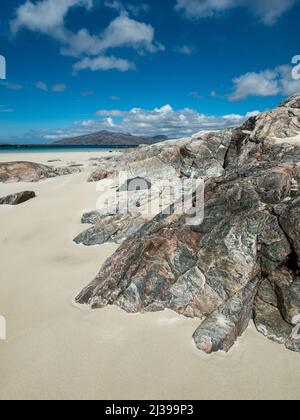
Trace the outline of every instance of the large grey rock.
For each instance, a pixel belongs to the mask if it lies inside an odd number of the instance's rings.
[[[102,179],[103,175],[107,172],[114,176],[120,172],[126,172],[131,179],[139,177],[148,178],[150,182],[155,178],[166,178],[200,176],[221,176],[224,172],[224,163],[226,155],[231,139],[231,129],[224,132],[206,133],[201,135],[197,138],[189,138],[185,139],[168,141],[150,146],[143,146],[123,154],[112,161],[103,159],[98,161],[99,169],[95,170],[89,178],[89,181],[95,181]]]
[[[100,245],[111,242],[114,243],[118,243],[127,238],[135,234],[140,229],[143,227],[146,221],[141,215],[134,217],[130,215],[120,215],[118,214],[114,216],[99,217],[98,221],[92,218],[92,222],[93,226],[77,236],[74,240],[77,244],[82,244],[88,246]],[[88,220],[88,216],[83,216],[84,220]],[[98,218],[96,214],[94,218]]]
[[[298,277],[294,278],[291,270],[281,267],[270,275],[269,279],[265,279],[260,285],[258,293],[255,301],[254,310],[254,321],[258,331],[271,340],[281,344],[285,344],[286,348],[293,351],[300,351],[300,298],[300,282]]]
[[[185,224],[185,216],[175,215],[159,215],[147,224],[126,241],[103,268],[94,282],[79,295],[78,302],[88,303],[94,307],[102,307],[108,304],[115,304],[130,312],[159,310],[168,308],[187,316],[207,316],[246,286],[263,270],[267,273],[286,261],[291,251],[289,243],[281,230],[276,217],[269,213],[256,190],[258,174],[256,170],[255,175],[231,180],[209,181],[207,185],[204,223],[193,228]],[[85,219],[97,223],[96,214],[91,212]],[[266,176],[265,167],[262,176]]]
[[[6,163],[0,163],[0,182],[6,183],[29,182],[29,183],[36,182],[50,178],[53,178],[58,176],[67,175],[80,172],[80,168],[69,168],[71,167],[56,168],[44,165],[31,162],[10,162]]]
[[[274,306],[257,299],[254,308],[254,320],[256,327],[258,331],[269,339],[276,342],[280,344],[285,344],[289,338],[292,332],[292,326],[285,322],[276,306]]]
[[[97,182],[107,178],[109,176],[109,172],[106,170],[101,169],[97,169],[89,176],[88,181],[89,182]]]
[[[0,205],[18,205],[27,201],[31,199],[36,197],[35,193],[32,191],[24,191],[24,192],[12,194],[2,198],[0,198]]]
[[[193,338],[197,348],[207,353],[216,352],[222,350],[228,352],[234,344],[239,336],[241,336],[248,326],[249,322],[252,318],[254,297],[256,292],[259,281],[258,279],[254,279],[232,297],[229,299],[207,318],[194,333]]]
[[[292,332],[292,333],[290,337],[285,344],[287,349],[292,351],[295,352],[300,352],[300,323],[296,325]]]
[[[299,132],[300,95],[292,98],[273,111],[251,118],[241,127],[214,133],[201,133],[193,138],[167,142],[129,152],[114,160],[98,162],[102,170],[107,168],[116,175],[120,171],[127,171],[130,178],[145,177],[154,185],[160,179],[172,179],[176,184],[181,178],[203,177],[205,184],[204,220],[193,226],[187,224],[187,214],[158,214],[136,230],[131,228],[130,222],[135,226],[136,213],[132,213],[122,228],[123,219],[117,211],[111,214],[88,213],[82,220],[94,225],[85,237],[98,237],[98,241],[126,238],[114,255],[106,262],[93,282],[84,289],[77,298],[77,302],[99,308],[109,305],[116,305],[131,313],[163,310],[167,308],[185,316],[205,319],[194,335],[195,345],[207,352],[222,350],[228,351],[247,326],[253,314],[257,330],[272,340],[285,345],[290,350],[299,351],[300,297],[299,267],[300,253],[299,220],[300,144],[294,138]],[[111,216],[112,233],[106,234],[105,216]],[[142,210],[148,200],[141,194],[140,201]],[[124,233],[129,225],[129,235]]]
[[[263,142],[267,139],[272,140],[275,138],[283,139],[288,138],[292,138],[300,134],[300,112],[299,95],[295,95],[284,102],[275,109],[271,111],[268,111],[259,115],[255,119],[255,127],[250,138],[255,141]]]

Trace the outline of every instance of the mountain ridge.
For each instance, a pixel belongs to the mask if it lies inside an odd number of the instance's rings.
[[[136,146],[144,144],[149,145],[158,143],[162,141],[169,140],[167,136],[160,135],[152,137],[142,136],[138,136],[132,135],[128,133],[120,133],[103,130],[98,132],[79,136],[66,138],[61,140],[50,143],[52,145],[65,145],[74,146],[78,145],[95,146],[104,146],[123,145]]]

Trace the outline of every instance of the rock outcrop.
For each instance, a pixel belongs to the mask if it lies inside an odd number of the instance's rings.
[[[96,170],[96,171],[92,173],[88,179],[88,182],[97,182],[102,180],[108,178],[109,174],[110,173],[106,170],[103,170],[99,169],[101,170]]]
[[[35,192],[31,191],[24,191],[24,192],[12,194],[2,198],[0,198],[0,205],[18,205],[23,203],[31,199],[36,197],[36,196]]]
[[[170,212],[162,212],[144,221],[136,212],[124,218],[118,211],[110,215],[97,211],[84,216],[84,220],[95,225],[82,235],[77,242],[89,244],[91,236],[93,244],[113,240],[118,242],[126,238],[112,257],[104,264],[95,280],[78,295],[77,302],[99,308],[109,305],[117,305],[129,313],[159,311],[167,308],[187,317],[197,317],[202,321],[193,338],[198,348],[208,353],[221,350],[228,351],[243,333],[252,317],[259,332],[293,351],[300,351],[300,194],[298,186],[300,179],[300,141],[296,141],[300,132],[300,96],[294,96],[274,110],[251,118],[241,127],[213,133],[204,133],[190,139],[171,141],[130,152],[114,161],[99,162],[100,170],[108,170],[115,175],[120,171],[127,171],[130,178],[146,177],[154,186],[159,178],[175,181],[203,177],[205,182],[204,215],[196,224],[187,224],[187,214],[176,212],[176,205],[169,207]],[[142,210],[146,203],[141,201]]]
[[[79,235],[74,239],[75,243],[88,246],[101,245],[109,242],[118,243],[130,236],[132,236],[142,228],[146,221],[140,214],[134,217],[130,215],[123,215],[117,214],[113,216],[108,216],[102,217],[96,212],[91,214],[87,214],[83,216],[84,223],[91,223],[93,226]]]
[[[31,162],[9,162],[7,163],[0,163],[0,182],[5,183],[11,183],[26,182],[31,183],[59,176],[68,175],[74,173],[80,172],[80,169],[67,167],[57,168]]]
[[[103,179],[102,174],[108,172],[113,176],[122,171],[127,173],[130,179],[141,177],[153,179],[153,177],[167,178],[184,177],[220,176],[224,174],[224,164],[228,147],[231,141],[232,135],[232,130],[225,130],[224,132],[210,133],[203,134],[200,138],[196,137],[177,140],[172,140],[150,146],[141,146],[137,149],[130,151],[114,159],[106,159],[98,160],[98,164],[99,168],[90,176],[89,181]]]

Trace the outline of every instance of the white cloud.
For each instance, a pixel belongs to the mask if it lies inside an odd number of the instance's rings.
[[[293,80],[292,75],[292,67],[285,65],[281,65],[272,70],[265,70],[257,73],[253,72],[249,72],[234,79],[234,91],[229,98],[233,101],[237,101],[245,99],[250,96],[269,97],[279,95],[288,96],[300,92],[300,80]]]
[[[175,52],[177,52],[181,54],[189,56],[190,55],[194,54],[196,52],[196,48],[195,46],[187,45],[181,45],[183,46],[179,46],[175,47]]]
[[[279,88],[278,84],[277,75],[275,71],[266,70],[259,73],[250,72],[237,78],[233,80],[235,86],[235,90],[229,99],[234,100],[240,100],[245,99],[249,96],[259,96],[261,97],[274,96],[279,94]]]
[[[176,0],[176,10],[183,12],[186,17],[191,19],[212,17],[217,16],[229,10],[242,7],[247,9],[257,18],[266,25],[272,25],[276,23],[283,13],[292,8],[299,0]]]
[[[63,55],[75,56],[88,55],[93,56],[106,53],[107,50],[124,47],[133,49],[139,52],[144,52],[155,53],[164,50],[164,46],[154,42],[154,28],[149,24],[142,23],[130,18],[126,15],[121,15],[112,21],[106,29],[99,35],[91,35],[87,29],[82,29],[75,34],[65,29],[57,30],[55,35],[63,45],[61,51]]]
[[[96,115],[102,117],[121,117],[127,114],[127,112],[126,111],[114,110],[100,110],[96,112]]]
[[[67,87],[65,84],[56,84],[52,86],[52,91],[56,93],[62,93],[66,91]]]
[[[250,8],[255,15],[266,25],[271,25],[275,24],[282,15],[283,14],[294,6],[299,0],[263,0],[265,1],[259,0],[250,1]]]
[[[43,91],[48,91],[48,86],[45,82],[39,81],[35,84],[35,86],[36,88]]]
[[[154,35],[154,29],[151,25],[139,22],[130,18],[126,15],[121,15],[113,21],[110,24],[103,34],[99,42],[99,51],[104,51],[111,48],[128,46],[137,49],[141,48],[151,52],[155,52],[161,48],[159,45],[153,45]]]
[[[131,133],[135,135],[146,136],[154,136],[160,134],[166,135],[171,138],[178,137],[189,136],[202,130],[218,130],[241,124],[247,118],[258,113],[258,111],[244,115],[234,114],[219,116],[213,116],[202,114],[195,110],[191,109],[174,110],[169,104],[152,110],[147,110],[139,108],[134,108],[129,111],[115,110],[100,110],[95,114],[100,118],[75,122],[73,127],[67,129],[41,133],[38,135],[48,140],[53,140],[85,134],[92,133],[103,130],[108,130],[116,132]]]
[[[183,11],[187,18],[198,18],[211,17],[218,13],[231,8],[235,7],[239,2],[238,0],[177,0],[176,5],[176,10]]]
[[[188,108],[180,110],[174,110],[172,106],[168,104],[160,108],[156,108],[152,110],[147,110],[139,108],[134,108],[127,112],[115,110],[111,111],[111,113],[98,111],[97,114],[112,118],[114,123],[114,128],[116,131],[127,132],[138,135],[144,135],[153,136],[159,134],[164,134],[170,137],[175,137],[188,136],[201,130],[217,130],[240,124],[245,120],[246,116],[236,114],[219,116],[212,116],[203,114],[193,109]],[[94,128],[97,129],[101,127],[103,120],[97,121],[94,121]]]
[[[1,85],[3,85],[6,89],[14,91],[20,91],[24,89],[23,85],[15,83],[9,82],[2,82]]]
[[[150,5],[145,3],[141,3],[137,4],[130,3],[126,5],[127,10],[131,13],[136,16],[141,14],[143,13],[147,13],[150,9]]]
[[[11,108],[9,108],[2,105],[0,105],[0,113],[12,113],[15,111]]]
[[[145,13],[149,11],[150,7],[148,4],[144,3],[134,4],[130,2],[125,3],[119,0],[106,0],[104,3],[105,6],[109,8],[113,9],[119,12],[119,13],[123,13],[128,12],[135,16],[137,16],[141,14],[141,13]]]
[[[113,128],[114,126],[115,128],[115,125],[112,118],[110,117],[109,117],[105,120],[108,126]]]
[[[84,58],[80,61],[74,64],[73,69],[75,73],[77,73],[82,70],[100,71],[117,70],[124,72],[135,68],[135,64],[128,61],[129,60],[113,57],[100,56],[95,58],[87,58],[89,57]]]
[[[50,36],[60,43],[61,47],[61,54],[76,57],[80,57],[81,61],[75,64],[75,69],[80,70],[83,68],[94,70],[105,70],[116,69],[122,71],[132,70],[135,66],[127,60],[106,55],[109,50],[120,48],[130,48],[135,50],[139,53],[154,53],[164,50],[164,46],[154,41],[155,33],[154,28],[149,24],[143,23],[129,17],[128,13],[124,11],[108,25],[108,27],[97,34],[91,34],[87,28],[82,28],[76,32],[71,31],[66,27],[65,19],[69,11],[72,7],[84,7],[91,10],[93,6],[93,0],[44,0],[34,3],[30,0],[26,0],[26,2],[17,8],[15,18],[11,23],[11,30],[15,34],[22,29],[26,29],[44,34]],[[116,7],[119,2],[115,2]]]
[[[204,98],[203,94],[202,96],[198,91],[192,91],[194,92],[190,92],[189,95],[191,97],[194,99],[195,99],[199,100]]]
[[[77,6],[83,6],[88,8],[92,8],[93,0],[43,0],[36,3],[29,0],[26,0],[26,2],[19,6],[16,11],[15,19],[11,21],[11,29],[14,34],[23,28],[44,33],[49,33],[63,25],[65,17],[71,8]]]
[[[252,117],[254,117],[260,114],[261,112],[257,110],[257,111],[248,112],[246,115],[246,119],[248,119]]]

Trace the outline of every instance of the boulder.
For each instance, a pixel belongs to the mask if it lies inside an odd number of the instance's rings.
[[[109,176],[109,172],[105,170],[101,169],[97,169],[89,176],[88,181],[89,182],[97,182],[107,178]]]
[[[31,199],[36,197],[36,196],[35,192],[31,191],[23,191],[25,192],[17,193],[13,194],[2,198],[0,198],[0,205],[18,205],[27,201]]]
[[[71,167],[56,168],[40,164],[29,162],[10,162],[6,163],[0,163],[0,182],[7,183],[11,183],[26,182],[31,183],[59,176],[67,175],[80,172],[80,168],[69,168]]]

